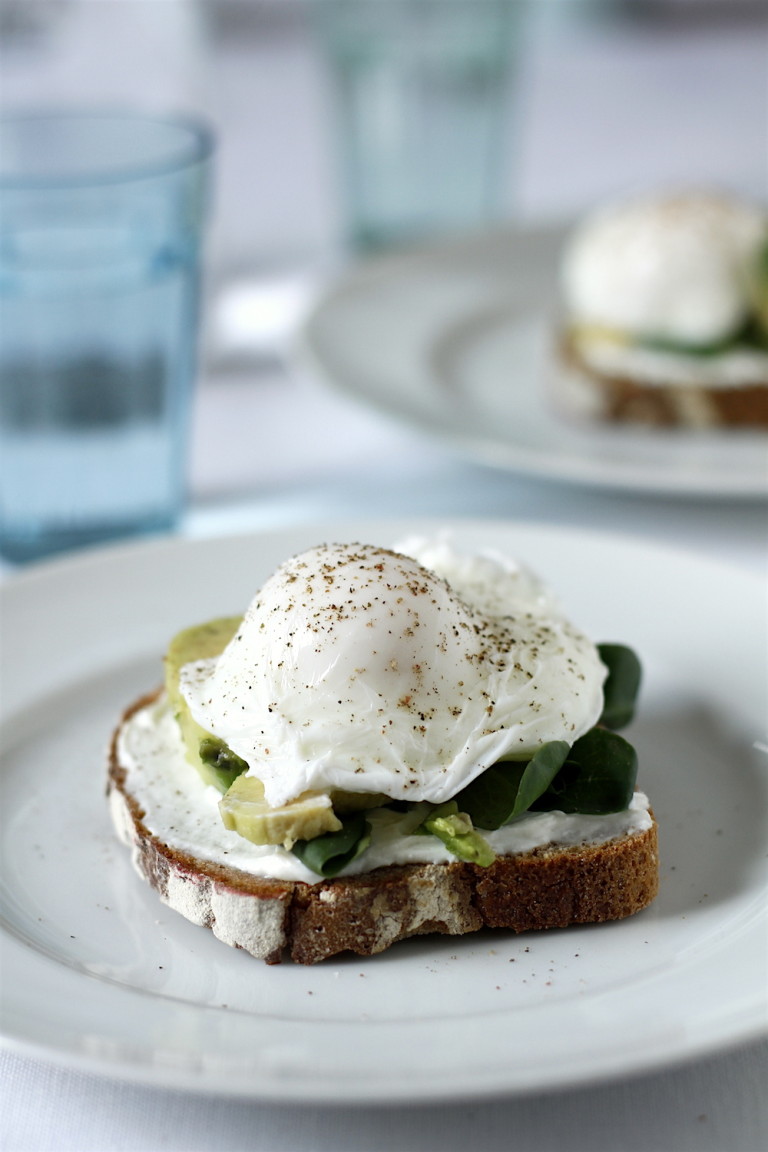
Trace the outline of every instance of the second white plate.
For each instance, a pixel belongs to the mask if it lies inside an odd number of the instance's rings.
[[[505,230],[481,234],[407,254],[376,259],[349,270],[318,304],[304,327],[301,348],[312,370],[333,388],[448,443],[468,457],[506,470],[610,488],[701,497],[764,498],[768,492],[768,439],[759,433],[680,434],[675,432],[592,428],[565,421],[556,413],[549,394],[559,258],[565,234],[561,228],[532,231]]]

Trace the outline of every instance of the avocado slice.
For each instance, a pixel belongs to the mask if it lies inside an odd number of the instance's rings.
[[[245,762],[233,756],[222,742],[218,740],[194,720],[180,691],[179,676],[181,667],[196,660],[206,659],[219,655],[235,634],[241,622],[242,616],[218,618],[179,632],[171,641],[165,656],[165,686],[170,707],[178,722],[184,744],[187,759],[197,770],[206,784],[212,784],[223,793],[246,766]],[[199,753],[203,744],[204,756]]]
[[[328,794],[309,791],[280,807],[270,807],[264,799],[263,783],[253,776],[239,775],[218,804],[224,825],[257,845],[282,845],[289,850],[297,840],[311,840],[324,833],[340,831],[342,823],[335,814]]]
[[[307,791],[280,807],[270,807],[265,800],[263,783],[254,776],[238,775],[218,804],[224,825],[257,845],[282,845],[290,850],[295,841],[308,841],[326,833],[339,831],[343,825],[338,813],[346,815],[379,806],[388,801],[384,795],[371,793],[352,793],[336,790],[326,793],[319,791]]]
[[[389,803],[390,799],[384,793],[352,792],[340,789],[332,789],[330,793],[335,811],[341,813],[350,813],[380,807]]]
[[[449,851],[459,859],[485,867],[491,866],[495,859],[495,853],[483,836],[474,829],[471,819],[464,813],[459,812],[457,801],[450,801],[433,810],[421,826],[425,832],[433,834],[445,844]]]

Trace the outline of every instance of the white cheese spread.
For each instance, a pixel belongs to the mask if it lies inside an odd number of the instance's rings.
[[[126,788],[143,810],[143,822],[149,831],[171,848],[203,860],[219,863],[259,877],[318,883],[322,879],[282,847],[258,846],[224,827],[218,811],[219,791],[205,784],[186,759],[175,720],[162,700],[135,713],[122,727],[118,742],[118,759],[127,772]],[[483,833],[497,855],[507,855],[549,845],[597,844],[648,829],[652,824],[647,797],[638,791],[627,811],[606,815],[568,815],[558,812],[530,813],[495,831]],[[402,817],[382,808],[367,814],[372,826],[372,843],[365,853],[342,871],[341,875],[359,874],[387,864],[456,862],[455,858],[435,836],[401,834]]]

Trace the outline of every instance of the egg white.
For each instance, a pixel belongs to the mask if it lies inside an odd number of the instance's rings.
[[[523,567],[494,556],[460,556],[445,542],[409,541],[402,546],[410,555],[364,544],[323,544],[287,561],[268,580],[249,606],[239,631],[219,658],[187,665],[181,672],[181,689],[195,719],[247,762],[249,772],[263,781],[267,803],[278,807],[309,789],[383,793],[393,799],[443,803],[499,758],[529,758],[541,744],[554,739],[571,743],[595,724],[602,710],[605,671],[594,644],[565,618],[542,584]]]
[[[607,206],[587,217],[572,234],[563,256],[562,281],[565,304],[571,320],[581,326],[604,327],[617,333],[664,338],[692,345],[713,343],[730,338],[743,324],[751,308],[756,262],[768,235],[766,215],[755,206],[725,197],[692,193],[633,200]]]

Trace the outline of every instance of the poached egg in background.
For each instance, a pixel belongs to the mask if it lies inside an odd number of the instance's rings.
[[[736,335],[755,306],[756,276],[759,256],[768,236],[767,215],[756,206],[727,197],[703,193],[682,193],[663,197],[632,200],[603,208],[585,219],[571,237],[562,261],[562,291],[570,323],[604,328],[633,337],[651,336],[694,346],[713,344]]]
[[[444,803],[498,759],[529,759],[541,744],[551,740],[575,741],[596,723],[602,711],[605,670],[594,645],[564,617],[550,594],[529,571],[496,555],[461,556],[444,541],[410,540],[393,551],[365,544],[327,544],[310,549],[280,566],[253,599],[236,635],[219,657],[186,665],[181,672],[181,688],[195,721],[221,739],[248,764],[248,773],[261,779],[268,804],[279,807],[308,790],[380,792],[393,799]]]

